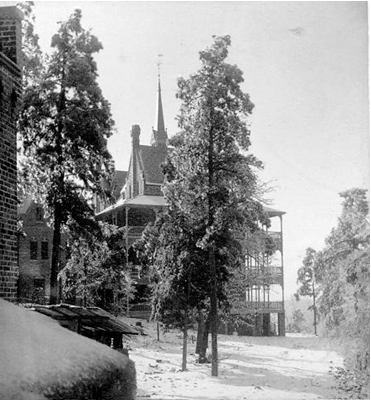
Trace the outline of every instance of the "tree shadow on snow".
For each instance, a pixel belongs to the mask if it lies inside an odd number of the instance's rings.
[[[328,395],[335,390],[331,388],[335,385],[332,377],[328,373],[318,372],[311,369],[301,368],[296,368],[285,364],[285,360],[278,364],[276,359],[265,357],[261,357],[251,356],[246,363],[231,360],[225,361],[225,367],[223,371],[223,360],[220,364],[219,370],[220,372],[219,376],[223,384],[234,386],[240,386],[253,387],[264,391],[264,388],[268,388],[278,390],[285,392],[311,393],[320,396]]]

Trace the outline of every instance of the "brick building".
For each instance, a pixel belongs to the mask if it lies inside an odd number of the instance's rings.
[[[17,296],[19,301],[24,302],[30,302],[42,304],[49,304],[50,294],[50,279],[51,257],[53,234],[53,230],[48,224],[44,216],[43,207],[35,203],[30,196],[19,196],[23,199],[17,210],[20,229],[18,235],[18,257],[19,275]],[[59,271],[65,265],[67,253],[66,244],[66,239],[62,234]],[[61,292],[58,297],[61,298]],[[61,290],[60,284],[58,289]]]
[[[22,13],[15,7],[0,7],[0,14],[0,219],[0,297],[15,300],[17,291],[16,287],[18,278],[17,255],[17,176],[16,153],[16,121],[17,109],[21,96],[21,70],[22,66],[21,43],[21,27]]]

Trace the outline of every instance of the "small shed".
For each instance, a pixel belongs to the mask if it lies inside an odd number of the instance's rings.
[[[59,304],[57,305],[35,305],[29,310],[33,310],[57,320],[60,325],[80,334],[119,350],[123,348],[123,338],[129,339],[134,335],[140,334],[135,328],[130,326],[103,309],[96,307],[83,307],[66,304]]]

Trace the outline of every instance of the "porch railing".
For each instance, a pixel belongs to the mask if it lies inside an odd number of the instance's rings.
[[[259,313],[280,312],[284,312],[284,303],[281,301],[273,301],[259,302],[248,301],[241,305],[237,306],[239,307],[232,308],[231,312],[234,314],[246,314],[246,313],[250,314]]]

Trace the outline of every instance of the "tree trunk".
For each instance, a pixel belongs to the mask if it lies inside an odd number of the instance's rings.
[[[218,323],[217,306],[217,296],[216,273],[216,269],[215,250],[213,244],[209,251],[209,261],[212,280],[211,286],[210,301],[210,318],[211,338],[212,360],[212,376],[218,376],[218,359],[217,336]]]
[[[182,365],[182,371],[186,371],[187,369],[187,348],[188,330],[188,323],[187,312],[184,319],[183,334],[183,346]]]
[[[60,251],[61,239],[61,235],[62,213],[61,206],[57,203],[55,207],[54,214],[53,238],[52,253],[51,265],[50,276],[50,295],[49,304],[57,304],[58,284],[58,280],[57,280],[59,269]]]
[[[205,321],[202,312],[199,312],[198,315],[198,326],[197,333],[196,346],[195,353],[199,355],[202,347],[202,337],[205,327]]]
[[[157,320],[157,340],[159,343],[160,339],[160,324]]]
[[[60,257],[61,233],[63,213],[62,205],[58,197],[54,202],[54,215],[53,238],[52,255],[50,275],[50,297],[49,304],[57,304],[57,286],[58,282],[57,280]],[[66,62],[64,56],[61,72],[61,89],[57,108],[58,114],[57,121],[58,119],[55,142],[56,140],[55,151],[56,152],[59,167],[63,165],[62,137],[63,127],[63,111],[65,108],[65,90],[64,86],[65,82],[65,66]],[[56,184],[55,190],[58,190],[58,196],[63,196],[64,192],[64,172],[62,171],[55,182]]]
[[[206,354],[208,346],[208,338],[210,330],[210,320],[208,316],[206,322],[202,313],[200,313],[200,317],[198,327],[197,341],[196,352],[199,356],[199,363],[207,363],[208,361]]]
[[[209,316],[210,320],[211,336],[212,362],[212,376],[218,376],[218,360],[217,337],[218,320],[217,299],[217,274],[214,237],[213,239],[212,236],[209,249],[209,261],[210,283],[210,311]],[[215,176],[214,163],[214,129],[212,125],[209,131],[208,160],[209,190],[208,197],[208,229],[212,230],[214,222],[214,194],[213,194],[215,182],[214,181]],[[213,99],[209,98],[211,114],[210,118],[213,122]]]
[[[313,303],[314,321],[314,332],[316,336],[317,334],[317,324],[316,301],[315,289],[314,282],[314,277],[313,280],[312,284],[313,296]]]

